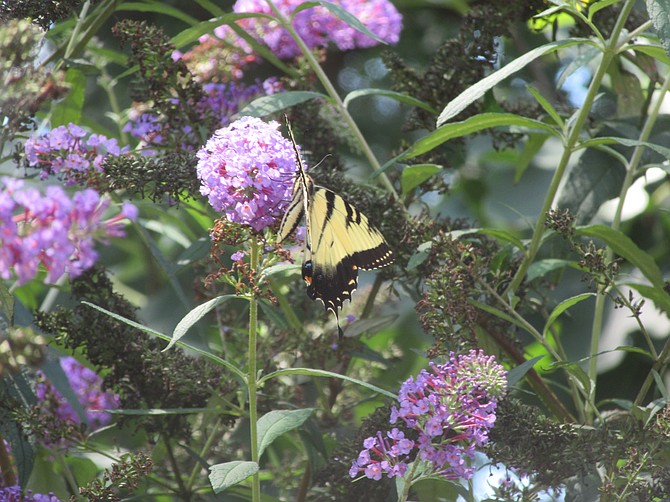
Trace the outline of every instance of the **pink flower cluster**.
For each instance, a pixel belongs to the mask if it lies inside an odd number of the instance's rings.
[[[201,193],[208,197],[210,203],[217,211],[224,212],[229,221],[249,225],[258,231],[273,223],[287,205],[291,195],[294,174],[297,168],[295,152],[290,141],[282,136],[278,129],[280,125],[274,121],[266,123],[260,119],[252,117],[244,117],[217,131],[200,150],[197,154],[198,159],[197,174],[201,182]]]
[[[474,474],[469,461],[474,457],[475,447],[488,442],[488,429],[494,426],[497,403],[506,393],[506,373],[501,365],[496,362],[494,357],[472,350],[468,355],[456,356],[452,353],[448,362],[440,365],[430,363],[431,373],[423,369],[416,379],[410,378],[401,387],[398,398],[400,407],[392,407],[390,424],[402,421],[407,428],[417,432],[417,441],[405,439],[404,434],[395,428],[384,438],[380,432],[364,441],[364,449],[353,463],[349,473],[352,479],[362,473],[368,478],[379,480],[384,472],[388,477],[403,476],[407,470],[407,457],[413,449],[417,449],[417,458],[430,464],[432,472],[447,479],[469,479]]]
[[[95,263],[98,256],[94,248],[95,239],[104,240],[110,237],[123,237],[124,218],[136,219],[137,209],[131,204],[125,203],[120,214],[106,221],[102,220],[103,213],[109,205],[109,200],[102,198],[93,188],[77,192],[70,198],[60,186],[48,186],[44,192],[25,185],[23,180],[2,177],[0,181],[0,278],[9,279],[15,274],[19,285],[31,280],[37,275],[39,266],[43,265],[47,272],[45,283],[55,283],[65,272],[75,278]]]
[[[121,150],[115,138],[110,139],[98,134],[91,134],[86,140],[87,132],[77,125],[71,123],[67,126],[59,126],[45,134],[37,136],[33,136],[27,140],[24,147],[28,165],[41,170],[40,177],[45,180],[49,175],[57,175],[67,184],[71,185],[86,180],[88,176],[102,172],[102,165],[105,158],[109,155],[117,156],[121,154]]]
[[[366,48],[379,44],[376,40],[351,27],[324,7],[318,6],[299,11],[293,19],[293,27],[310,49],[327,46],[332,43],[341,51],[359,48]],[[350,13],[379,38],[390,44],[397,43],[402,29],[402,17],[392,3],[387,0],[337,0],[332,2]],[[268,19],[260,17],[240,20],[236,22],[255,38],[268,46],[275,55],[283,59],[293,58],[300,54],[300,49],[287,31]],[[233,8],[235,13],[258,13],[274,15],[266,0],[237,0]],[[235,46],[241,47],[245,53],[249,53],[248,44],[242,40],[228,27],[224,26],[214,32],[221,39],[237,39]],[[285,0],[274,3],[284,16],[289,17],[304,0]]]

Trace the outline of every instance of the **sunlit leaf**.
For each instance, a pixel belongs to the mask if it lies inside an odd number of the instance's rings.
[[[579,44],[593,44],[592,40],[581,38],[569,38],[563,40],[555,41],[533,49],[512,61],[505,66],[471,86],[464,91],[450,102],[442,111],[439,116],[436,124],[438,127],[442,125],[452,118],[456,116],[468,106],[481,97],[490,89],[513,74],[522,69],[536,59],[542,56],[563,48]]]
[[[209,479],[213,489],[214,493],[218,494],[226,489],[247,479],[255,474],[259,471],[259,467],[257,463],[248,461],[233,461],[225,463],[219,464],[210,467]]]
[[[285,433],[301,426],[312,414],[314,410],[310,408],[306,409],[286,410],[273,410],[267,413],[260,418],[257,423],[259,458],[267,447],[278,437]]]
[[[595,293],[582,293],[584,294],[577,295],[562,301],[556,306],[549,316],[545,324],[543,331],[543,336],[546,338],[552,325],[562,313],[563,313],[571,307],[591,297],[595,296]]]
[[[401,186],[403,195],[407,194],[439,172],[443,170],[442,166],[435,164],[417,164],[406,167],[403,171],[401,177]]]
[[[197,306],[181,319],[175,328],[172,335],[172,339],[168,345],[163,351],[169,350],[179,339],[183,337],[192,326],[209,312],[226,301],[232,298],[244,298],[234,295],[222,295]]]
[[[326,101],[330,101],[329,97],[321,93],[309,91],[287,91],[257,98],[247,105],[240,111],[240,115],[248,115],[256,117],[263,117],[277,112],[315,98],[319,98]]]

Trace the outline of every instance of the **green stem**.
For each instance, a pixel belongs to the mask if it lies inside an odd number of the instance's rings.
[[[403,502],[407,501],[412,484],[413,479],[417,468],[420,462],[417,458],[412,464],[411,468],[403,477],[405,481],[402,492],[398,494],[398,502]]]
[[[331,98],[335,106],[345,121],[357,140],[365,156],[375,172],[377,173],[387,191],[393,195],[395,199],[399,199],[398,195],[393,185],[384,172],[380,172],[381,166],[373,152],[357,125],[348,111],[334,86],[316,59],[313,53],[294,29],[291,23],[275,5],[272,0],[266,0],[280,24],[286,29],[299,47],[307,61],[328,94]]]
[[[257,429],[258,412],[257,409],[257,356],[256,352],[257,348],[257,298],[252,295],[250,299],[249,318],[249,337],[248,354],[249,360],[248,364],[249,370],[247,382],[249,401],[250,441],[251,456],[252,462],[259,464],[258,436]],[[252,239],[250,243],[250,268],[253,272],[258,268],[259,258],[259,243]],[[260,476],[258,471],[253,475],[252,490],[252,502],[260,502]]]
[[[635,4],[635,0],[626,0],[607,44],[603,49],[603,55],[600,63],[593,77],[583,104],[580,109],[565,142],[563,152],[549,187],[534,230],[528,250],[520,266],[505,292],[503,296],[507,297],[518,289],[535,257],[540,247],[545,228],[544,219],[552,205],[572,155],[575,150],[595,99],[599,92],[602,81],[611,63],[618,51],[619,38],[629,13]]]

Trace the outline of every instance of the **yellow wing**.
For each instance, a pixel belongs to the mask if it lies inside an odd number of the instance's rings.
[[[308,285],[307,293],[310,298],[322,300],[327,311],[331,310],[338,318],[338,312],[345,300],[351,300],[351,295],[357,287],[358,269],[368,270],[386,266],[393,262],[393,254],[381,233],[369,223],[367,217],[337,194],[325,188],[314,185],[307,205],[308,221],[308,233],[311,244],[306,247],[306,257],[303,266],[303,278]]]

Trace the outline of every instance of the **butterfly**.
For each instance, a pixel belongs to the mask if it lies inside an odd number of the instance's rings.
[[[334,313],[337,322],[339,338],[344,337],[339,322],[339,312],[345,300],[351,300],[351,296],[357,287],[358,269],[371,270],[391,264],[394,258],[391,250],[380,231],[370,224],[366,216],[341,197],[329,189],[316,185],[306,173],[288,121],[287,128],[296,153],[297,165],[290,204],[280,224],[278,242],[282,242],[297,229],[304,217],[306,223],[305,252],[302,268],[302,276],[307,286],[307,295],[313,300],[321,300],[326,310]]]

